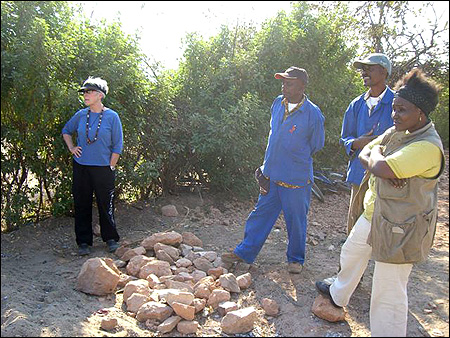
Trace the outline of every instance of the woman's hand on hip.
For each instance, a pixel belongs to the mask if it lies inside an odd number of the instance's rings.
[[[82,152],[82,148],[79,146],[75,146],[70,149],[70,151],[75,157],[79,158],[81,156]]]

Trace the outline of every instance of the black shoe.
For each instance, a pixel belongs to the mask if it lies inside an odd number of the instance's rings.
[[[79,245],[78,250],[78,255],[82,256],[87,255],[89,255],[90,251],[88,244],[84,243],[83,243]]]
[[[119,247],[119,244],[113,239],[111,239],[106,242],[108,246],[109,252],[112,253],[116,251],[116,249],[120,248]]]
[[[331,284],[321,281],[317,281],[315,284],[316,287],[319,292],[323,295],[330,299],[332,305],[338,308],[342,308],[343,307],[339,306],[334,302],[330,293],[330,288]]]

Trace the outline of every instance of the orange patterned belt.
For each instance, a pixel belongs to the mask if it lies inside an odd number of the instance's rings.
[[[295,189],[296,188],[301,188],[304,186],[293,185],[280,181],[275,181],[274,183],[280,186],[287,188]],[[307,184],[310,184],[311,183],[309,179],[307,182]]]

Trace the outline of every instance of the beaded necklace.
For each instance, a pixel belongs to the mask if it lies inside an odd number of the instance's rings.
[[[101,111],[97,128],[94,139],[92,140],[90,140],[89,135],[89,128],[90,112],[91,112],[89,108],[87,115],[86,130],[86,132],[87,144],[91,144],[95,142],[98,138],[98,134],[102,120],[103,112],[103,110]]]

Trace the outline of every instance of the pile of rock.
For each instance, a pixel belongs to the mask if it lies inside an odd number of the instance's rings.
[[[123,300],[127,313],[148,326],[164,334],[176,329],[183,334],[195,333],[199,325],[195,319],[197,314],[205,310],[216,311],[222,316],[221,328],[224,333],[231,334],[250,332],[258,315],[254,307],[238,308],[237,304],[231,301],[231,294],[240,292],[251,285],[252,278],[249,272],[236,276],[223,267],[220,256],[214,251],[205,251],[201,240],[192,233],[187,232],[180,234],[175,231],[156,233],[144,239],[138,247],[132,248],[126,244],[117,249],[116,254],[121,259],[116,261],[106,258],[89,258],[82,267],[77,279],[77,290],[99,296],[123,290]],[[267,308],[267,315],[277,315],[278,305],[271,300],[264,300],[263,308]]]

